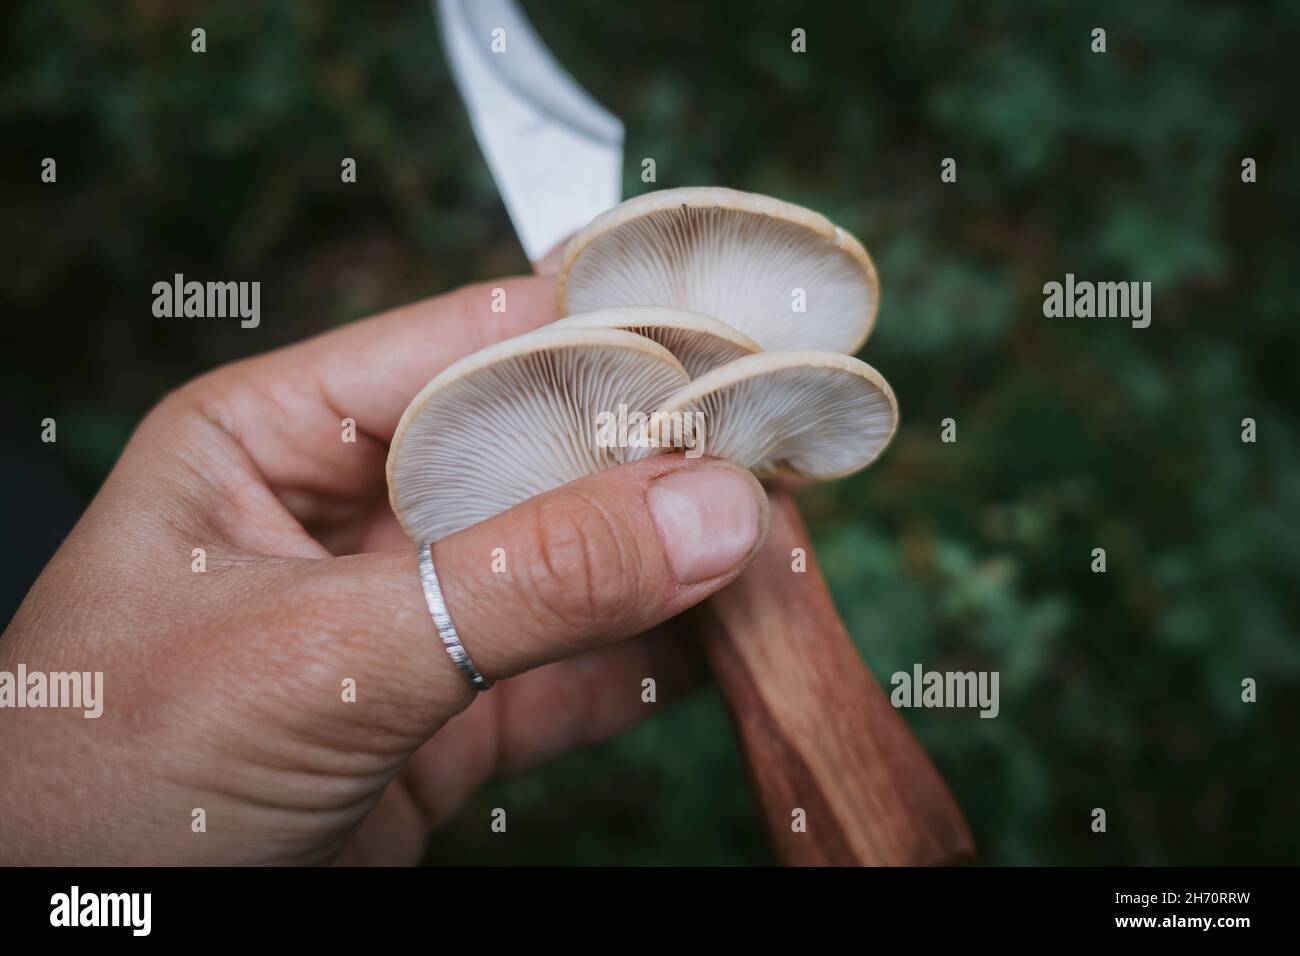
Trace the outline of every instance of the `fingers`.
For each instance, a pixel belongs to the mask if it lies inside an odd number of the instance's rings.
[[[429,832],[453,816],[476,789],[497,773],[527,770],[572,749],[606,739],[642,720],[659,713],[666,704],[702,685],[707,669],[694,636],[668,625],[620,643],[533,670],[507,682],[456,717],[414,754],[352,840],[353,862],[408,865],[419,858]],[[647,694],[647,679],[653,679],[653,694]]]
[[[690,461],[675,455],[622,466],[557,489],[434,545],[434,560],[447,607],[472,662],[487,679],[500,679],[649,630],[729,583],[746,567],[765,537],[768,521],[766,496],[749,472],[717,459]],[[346,638],[334,646],[348,657],[343,669],[365,683],[384,714],[399,715],[408,733],[426,735],[475,696],[439,641],[420,586],[415,547],[393,552],[309,562],[297,589],[314,597],[289,599],[301,608],[327,593],[330,628]],[[313,627],[310,639],[319,644],[319,631]]]
[[[323,396],[333,408],[345,410],[363,432],[388,442],[407,403],[433,376],[452,362],[494,343],[531,330],[555,318],[554,281],[548,277],[515,277],[467,286],[443,296],[406,306],[347,326],[267,357],[276,363],[271,372],[305,376],[328,391]]]
[[[302,343],[220,369],[188,386],[183,396],[240,443],[266,481],[302,522],[336,519],[338,509],[353,507],[356,499],[382,490],[384,457],[395,426],[409,401],[430,379],[449,364],[489,344],[536,328],[555,318],[553,278],[521,277],[479,284],[354,323]]]
[[[766,497],[749,472],[718,460],[694,464],[679,458],[638,464],[598,475],[535,499],[434,546],[446,601],[478,667],[489,678],[505,677],[642,631],[690,606],[735,577],[752,556],[766,533]],[[514,560],[513,569],[499,575],[490,571],[493,552]]]
[[[480,708],[495,718],[496,752],[491,773],[512,773],[525,771],[576,748],[600,742],[660,711],[661,707],[701,685],[708,672],[695,634],[668,622],[642,635],[530,671],[502,685],[510,691],[495,708]],[[457,716],[437,738],[474,735],[470,727],[479,708],[472,708]],[[426,788],[417,791],[417,796],[428,794]],[[412,768],[413,782],[419,768]]]
[[[811,479],[794,476],[782,476],[764,479],[764,485],[774,494],[793,494],[812,483]]]
[[[541,259],[534,263],[534,272],[540,276],[551,276],[557,274],[563,261],[564,254],[572,237],[572,235],[562,240],[550,249]]]

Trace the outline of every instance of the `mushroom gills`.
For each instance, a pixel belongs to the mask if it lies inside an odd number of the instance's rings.
[[[898,425],[897,401],[887,382],[871,366],[838,352],[804,351],[767,352],[737,360],[698,378],[671,397],[654,415],[658,435],[685,432],[681,445],[701,454],[725,458],[754,471],[760,477],[799,477],[821,480],[845,476],[866,467],[886,448]],[[656,453],[672,450],[661,446]]]
[[[533,496],[631,459],[635,450],[609,433],[608,424],[622,407],[648,415],[690,380],[681,364],[664,347],[625,330],[575,327],[549,327],[491,346],[450,365],[418,394],[402,416],[390,448],[388,474],[391,508],[410,537],[417,542],[434,541],[489,518]]]
[[[635,305],[673,306],[700,312],[734,326],[765,349],[821,349],[852,353],[862,346],[873,325],[879,297],[878,277],[869,255],[853,236],[811,210],[760,195],[719,188],[691,187],[650,193],[627,201],[595,218],[567,247],[559,277],[561,314]]]
[[[667,348],[681,363],[692,379],[738,358],[759,352],[757,343],[732,326],[708,315],[688,310],[661,306],[624,306],[571,315],[552,324],[550,328],[580,327],[620,329],[644,336]]]

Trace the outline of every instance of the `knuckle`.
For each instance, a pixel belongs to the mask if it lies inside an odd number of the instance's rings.
[[[531,510],[532,559],[527,564],[525,598],[536,612],[567,628],[578,629],[617,618],[626,609],[631,583],[636,582],[635,551],[627,546],[617,521],[601,503],[587,496],[565,496],[539,500]]]

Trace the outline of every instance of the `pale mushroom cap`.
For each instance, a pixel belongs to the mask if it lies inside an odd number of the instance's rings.
[[[886,381],[870,366],[842,353],[815,351],[765,352],[738,360],[702,376],[677,392],[662,406],[658,416],[661,436],[671,434],[666,418],[677,414],[676,423],[689,440],[699,440],[698,422],[703,422],[702,454],[727,459],[748,468],[761,477],[794,476],[821,480],[842,477],[866,467],[885,449],[894,434],[899,420],[896,398]]]
[[[869,255],[853,236],[813,211],[765,196],[716,187],[689,187],[649,193],[629,200],[594,218],[567,246],[557,281],[561,315],[629,305],[677,306],[716,317],[745,333],[765,349],[821,349],[852,353],[862,346],[874,323],[879,297],[878,276]],[[805,312],[795,311],[796,290],[803,290]]]
[[[681,362],[689,376],[693,378],[743,356],[757,353],[761,349],[752,339],[726,323],[707,315],[683,309],[657,306],[628,306],[575,314],[552,323],[551,328],[564,327],[617,328],[643,335],[664,346]]]
[[[689,381],[684,368],[665,348],[642,336],[616,329],[546,328],[490,346],[451,365],[426,385],[405,410],[392,440],[387,467],[391,507],[408,535],[417,542],[436,540],[494,516],[528,498],[629,459],[629,450],[599,436],[603,414],[617,417],[620,407],[648,414]]]

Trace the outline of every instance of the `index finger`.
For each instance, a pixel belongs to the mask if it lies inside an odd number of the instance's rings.
[[[535,329],[555,318],[554,278],[530,275],[477,284],[362,320],[291,346],[226,367],[196,383],[197,396],[209,415],[219,415],[223,425],[245,449],[269,486],[310,494],[357,495],[383,483],[383,460],[397,423],[407,404],[432,377],[451,363],[494,342]],[[340,430],[347,419],[355,423],[355,442],[340,441]]]

